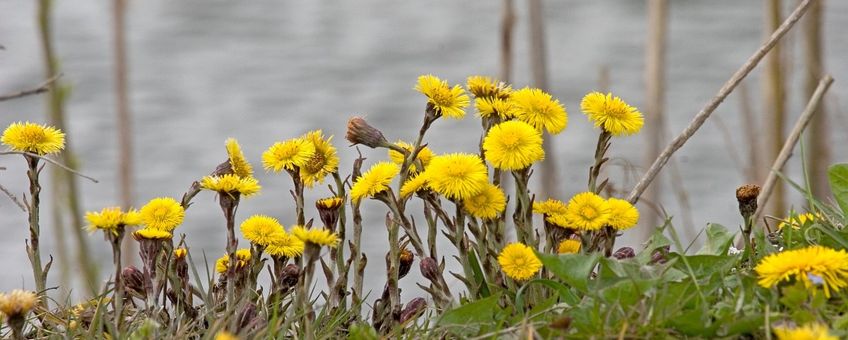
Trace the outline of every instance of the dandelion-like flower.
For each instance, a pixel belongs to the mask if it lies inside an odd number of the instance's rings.
[[[550,198],[544,201],[539,201],[533,202],[532,211],[535,213],[546,215],[564,214],[566,212],[567,208],[566,204],[559,200]]]
[[[41,155],[58,153],[64,149],[65,141],[65,136],[62,131],[51,126],[47,126],[28,122],[23,123],[17,122],[7,127],[0,138],[0,141],[14,151],[24,152],[28,152]]]
[[[232,138],[228,138],[225,143],[229,162],[234,174],[240,177],[253,177],[253,169],[249,162],[246,160],[236,139]]]
[[[424,167],[428,166],[430,162],[434,155],[432,151],[429,147],[425,146],[420,149],[416,159],[416,160],[420,161]],[[392,162],[399,165],[402,165],[405,159],[405,155],[400,152],[390,149],[389,148],[388,154]],[[403,141],[398,141],[394,144],[410,152],[414,151],[413,150],[413,145],[407,143]],[[410,165],[409,170],[410,172],[414,172],[418,171],[414,163]]]
[[[265,252],[271,256],[278,257],[293,258],[301,255],[305,248],[304,242],[296,236],[289,234],[284,234],[283,236],[276,239],[266,247]]]
[[[172,238],[172,234],[169,232],[164,230],[151,228],[149,227],[138,230],[133,233],[133,237],[137,240],[163,240]]]
[[[637,224],[639,217],[639,212],[635,207],[626,200],[615,198],[610,198],[607,200],[610,211],[609,219],[607,224],[617,230],[623,230],[631,228]]]
[[[762,287],[768,288],[773,287],[781,282],[793,279],[802,281],[809,290],[814,284],[811,277],[821,281],[826,297],[830,297],[832,291],[838,291],[848,286],[848,253],[844,250],[836,250],[822,246],[815,245],[804,248],[785,251],[770,255],[760,261],[755,270],[759,277],[758,282]]]
[[[569,201],[565,215],[563,216],[569,225],[577,229],[586,230],[598,230],[608,223],[610,215],[610,208],[608,202],[604,199],[596,194],[591,192],[585,192],[576,195]],[[554,216],[552,219],[559,222]]]
[[[521,243],[511,243],[502,250],[498,257],[498,261],[502,270],[506,275],[514,280],[523,281],[528,279],[535,275],[541,268],[542,264],[532,249],[528,246]]]
[[[245,197],[249,197],[258,193],[261,189],[261,187],[256,179],[252,177],[240,177],[234,174],[224,174],[226,175],[214,176],[204,176],[200,182],[201,188],[217,192],[220,194],[224,194],[231,195],[238,194]]]
[[[306,186],[311,188],[314,184],[318,184],[322,183],[325,177],[329,174],[336,172],[339,164],[339,160],[336,148],[331,144],[332,136],[324,140],[323,134],[321,130],[316,130],[308,133],[301,138],[311,143],[314,147],[315,151],[308,161],[300,168],[300,175],[302,180]]]
[[[17,289],[7,294],[0,294],[0,310],[8,319],[23,317],[33,309],[38,299],[35,293],[30,291],[18,290]]]
[[[497,98],[504,99],[508,98],[513,89],[510,86],[489,77],[481,76],[469,76],[467,79],[467,89],[477,98]]]
[[[571,239],[565,239],[558,244],[557,250],[559,254],[571,254],[578,253],[581,247],[581,243],[579,240]]]
[[[541,133],[528,124],[520,121],[509,121],[495,125],[491,128],[484,139],[482,146],[484,150],[486,159],[496,168],[507,170],[520,170],[528,167],[534,163],[544,159],[545,153],[542,147],[542,138]]]
[[[319,216],[325,227],[330,228],[334,228],[339,219],[340,213],[340,209],[345,202],[344,198],[335,196],[317,200],[315,203],[316,209],[318,210]]]
[[[778,340],[837,340],[838,337],[831,335],[827,326],[819,323],[812,323],[804,325],[803,327],[790,328],[788,327],[775,327],[774,332]]]
[[[374,165],[367,171],[359,177],[353,185],[350,191],[351,199],[355,203],[360,201],[364,197],[374,197],[375,195],[388,189],[393,178],[400,172],[400,168],[396,164],[389,162],[381,162]]]
[[[335,248],[339,242],[338,236],[330,231],[325,229],[317,228],[307,229],[301,226],[294,226],[291,230],[291,234],[298,238],[305,243],[309,243],[320,246],[327,246],[333,248]]]
[[[141,208],[139,212],[141,223],[147,228],[161,230],[170,232],[183,222],[185,211],[181,204],[174,199],[169,197],[154,198]]]
[[[293,170],[305,166],[315,153],[315,146],[310,142],[301,138],[294,138],[281,142],[277,142],[272,145],[263,153],[262,158],[263,168],[270,171],[279,172],[283,170]]]
[[[413,194],[422,190],[426,189],[428,185],[428,178],[426,172],[422,172],[407,179],[408,180],[402,184],[400,191],[400,196],[404,198],[408,197]]]
[[[236,251],[235,256],[237,262],[236,267],[238,269],[245,267],[248,263],[252,257],[250,249],[245,248],[241,248]],[[215,267],[218,273],[225,273],[229,266],[229,254],[226,254],[221,257],[217,259]]]
[[[250,242],[261,246],[266,247],[273,243],[279,238],[283,236],[285,232],[282,225],[275,218],[265,215],[254,215],[243,221],[240,227],[240,229],[245,238]]]
[[[533,126],[540,131],[543,129],[552,134],[556,134],[562,131],[566,128],[568,119],[565,109],[558,100],[553,99],[551,95],[539,89],[531,88],[523,88],[523,89],[513,92],[510,99],[516,107],[515,117]]]
[[[641,129],[644,123],[644,119],[641,113],[635,107],[631,106],[618,97],[609,93],[605,95],[598,92],[593,92],[586,95],[581,102],[581,109],[595,125],[615,136],[622,136],[635,134]]]
[[[798,214],[785,219],[778,224],[778,229],[781,230],[790,226],[793,229],[797,230],[801,228],[810,224],[816,220],[816,216],[811,213],[806,213],[802,214]]]
[[[99,212],[86,212],[85,218],[88,223],[87,229],[91,232],[98,230],[102,230],[112,234],[117,235],[118,229],[123,227],[141,224],[141,216],[138,211],[131,209],[125,213],[118,207],[108,207],[103,209]]]
[[[173,250],[173,255],[175,259],[181,259],[185,258],[188,252],[186,248],[182,247],[181,247]]]
[[[488,170],[481,160],[477,155],[461,153],[453,153],[434,157],[426,171],[428,178],[429,187],[440,194],[452,199],[456,199],[461,200],[477,194],[484,189],[488,181]]]
[[[483,219],[493,219],[498,217],[504,210],[506,206],[506,200],[505,195],[499,187],[493,184],[487,183],[483,190],[478,194],[468,197],[463,200],[462,205],[468,213],[475,217]]]
[[[509,119],[515,117],[518,109],[514,102],[509,100],[496,97],[487,97],[483,98],[475,98],[475,107],[480,117],[498,117],[503,120]]]
[[[415,90],[425,95],[428,99],[428,103],[433,106],[437,114],[451,118],[461,119],[465,114],[464,108],[468,106],[470,99],[458,84],[451,88],[447,82],[428,74],[419,76]]]

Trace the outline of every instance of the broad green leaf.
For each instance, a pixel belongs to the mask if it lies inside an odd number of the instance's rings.
[[[484,323],[491,323],[495,318],[496,313],[499,309],[498,303],[499,295],[492,295],[490,297],[467,303],[457,308],[451,310],[444,313],[438,323],[439,325],[448,326],[465,326]]]
[[[828,176],[832,192],[843,213],[848,214],[848,163],[843,163],[841,164],[836,164],[830,167],[828,171]]]
[[[584,293],[588,291],[588,283],[589,275],[595,267],[600,257],[600,253],[594,253],[590,255],[578,254],[569,254],[557,255],[537,253],[544,266],[561,280],[576,288]]]
[[[730,233],[723,225],[710,223],[706,229],[707,239],[703,247],[699,250],[697,254],[702,255],[726,255],[733,241],[735,234]]]
[[[638,302],[650,288],[657,284],[657,280],[622,280],[609,287],[605,288],[601,291],[601,295],[605,301],[626,308]]]
[[[476,251],[470,251],[468,254],[469,261],[469,265],[471,266],[474,277],[474,283],[478,290],[479,296],[485,298],[491,295],[489,288],[479,262]]]
[[[375,340],[379,339],[378,333],[372,326],[364,323],[356,323],[351,326],[348,335],[348,340]]]

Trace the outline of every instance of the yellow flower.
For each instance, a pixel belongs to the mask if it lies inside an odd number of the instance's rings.
[[[145,239],[152,240],[156,240],[171,239],[173,235],[169,232],[164,230],[151,228],[147,227],[136,231],[132,234],[136,240]]]
[[[335,248],[339,242],[338,236],[330,231],[322,228],[317,228],[307,229],[301,226],[294,226],[291,231],[291,234],[298,238],[305,243],[309,243],[321,246],[327,246],[333,248]]]
[[[475,106],[480,117],[498,117],[504,120],[515,117],[517,111],[517,107],[511,100],[494,97],[487,97],[483,98],[475,98]]]
[[[781,327],[775,327],[774,332],[778,340],[836,340],[839,338],[830,334],[827,326],[819,323],[810,323],[800,327],[795,328]]]
[[[814,222],[817,218],[811,213],[806,213],[804,214],[798,214],[790,217],[780,222],[778,226],[778,230],[782,230],[788,226],[790,226],[794,229],[797,230],[804,226],[806,226],[810,223]]]
[[[333,196],[333,197],[324,198],[316,201],[316,207],[319,209],[335,210],[341,207],[344,203],[344,199],[340,197]]]
[[[234,173],[235,174],[240,177],[253,177],[253,169],[249,162],[246,160],[236,139],[232,138],[228,138],[225,143],[228,156],[229,162]]]
[[[614,97],[611,93],[605,95],[598,92],[593,92],[586,95],[581,102],[581,109],[588,117],[593,122],[596,127],[601,127],[606,131],[615,136],[631,135],[637,133],[642,128],[644,121],[642,114],[636,108],[629,105],[618,97]]]
[[[57,153],[64,149],[65,139],[64,133],[60,130],[53,127],[28,122],[24,123],[18,122],[10,125],[4,132],[0,138],[0,141],[14,151],[35,153],[41,155]]]
[[[258,245],[266,247],[273,243],[279,238],[283,236],[285,232],[282,225],[275,218],[264,215],[254,215],[243,221],[240,227],[240,229],[245,238],[250,242]]]
[[[400,168],[396,164],[389,162],[381,162],[374,165],[367,171],[359,177],[353,185],[350,191],[351,199],[354,203],[358,202],[364,197],[374,197],[375,195],[388,189],[393,178],[400,172]]]
[[[482,145],[486,159],[496,168],[507,170],[520,170],[528,167],[534,163],[544,159],[545,153],[542,147],[542,138],[541,133],[528,124],[520,121],[508,121],[496,125],[491,128],[485,137]]]
[[[237,193],[243,196],[248,197],[258,193],[260,191],[261,187],[256,179],[252,177],[242,177],[232,174],[226,174],[221,176],[205,176],[200,180],[201,188],[218,192],[218,193],[232,195]]]
[[[598,230],[608,223],[610,215],[610,210],[609,203],[601,197],[591,192],[585,192],[576,195],[569,201],[566,212],[564,217],[569,224],[568,226],[583,230]]]
[[[265,250],[270,256],[292,258],[299,256],[303,253],[305,246],[304,242],[299,238],[289,234],[284,234],[283,236],[276,239],[270,244],[269,244]]]
[[[311,143],[316,150],[306,163],[301,167],[300,175],[303,182],[307,187],[311,188],[315,184],[321,184],[326,176],[337,171],[339,163],[336,148],[331,144],[332,136],[325,140],[321,130],[315,130],[308,133],[301,138]]]
[[[236,269],[242,268],[247,265],[251,258],[251,253],[250,249],[243,248],[236,251],[235,255],[237,262]],[[229,266],[229,254],[225,254],[217,260],[216,263],[216,271],[219,273],[225,273]]]
[[[239,340],[240,338],[233,334],[229,332],[225,331],[219,331],[215,336],[214,340]]]
[[[496,81],[489,77],[481,76],[469,76],[467,79],[467,89],[477,98],[498,98],[507,99],[512,91],[511,87],[502,82]]]
[[[505,195],[501,189],[497,186],[486,182],[484,189],[479,193],[473,196],[468,197],[464,199],[462,204],[465,210],[470,214],[475,217],[483,219],[495,219],[504,211],[506,204],[506,200]]]
[[[521,281],[527,280],[536,274],[542,266],[541,262],[537,257],[531,248],[521,243],[511,243],[504,248],[497,258],[502,270],[506,275],[514,280]]]
[[[434,157],[426,171],[428,178],[429,187],[440,194],[452,199],[461,200],[477,194],[484,189],[488,181],[488,169],[477,155],[461,153],[453,153]]]
[[[612,227],[618,230],[626,230],[636,225],[639,218],[639,212],[635,207],[626,200],[615,198],[610,198],[607,200],[610,210],[610,215],[607,224]]]
[[[187,254],[187,249],[183,247],[181,247],[173,250],[173,255],[175,259],[180,259],[185,258],[185,257]]]
[[[464,108],[468,106],[470,99],[458,84],[451,88],[448,83],[432,75],[421,75],[418,79],[415,89],[428,97],[428,103],[432,104],[437,114],[451,118],[462,118],[465,114]]]
[[[422,172],[407,179],[407,181],[401,186],[400,193],[401,197],[406,198],[413,194],[422,190],[426,189],[428,185],[428,181],[427,177],[426,172]]]
[[[567,208],[566,204],[559,200],[549,198],[548,200],[542,201],[533,202],[532,210],[535,213],[546,215],[564,214],[566,212]]]
[[[85,218],[88,223],[87,229],[91,232],[93,232],[99,229],[105,232],[110,232],[117,235],[118,229],[127,226],[140,224],[140,216],[138,212],[134,210],[131,210],[125,213],[118,207],[108,207],[103,209],[99,212],[86,212]]]
[[[419,160],[425,168],[428,165],[433,156],[432,150],[428,146],[422,147],[417,156],[416,160]],[[389,149],[388,154],[392,162],[399,165],[402,165],[406,157],[401,153],[395,150]],[[413,146],[403,141],[399,141],[394,144],[410,152],[414,151],[413,150]],[[417,167],[413,164],[409,166],[409,171],[413,172],[417,171]]]
[[[581,243],[579,240],[571,239],[567,239],[560,242],[557,249],[559,254],[571,254],[578,253],[581,247]]]
[[[315,146],[310,142],[301,138],[294,138],[281,142],[276,142],[265,151],[262,156],[263,167],[267,170],[272,170],[278,173],[284,169],[291,170],[302,167],[311,159],[315,152]]]
[[[183,207],[175,199],[168,197],[159,197],[151,200],[140,209],[140,221],[148,228],[170,232],[183,222],[185,211]]]
[[[513,92],[510,99],[516,107],[515,117],[533,126],[540,131],[544,129],[551,134],[556,134],[564,130],[567,125],[567,114],[564,108],[557,99],[553,99],[550,95],[539,89],[531,88],[523,88],[523,89]]]
[[[9,294],[0,294],[0,311],[8,318],[15,318],[24,316],[32,310],[37,301],[37,297],[34,292],[15,289]]]
[[[793,278],[802,281],[808,289],[814,286],[813,279],[821,281],[826,297],[830,297],[831,291],[837,291],[848,286],[848,254],[843,250],[838,251],[830,248],[815,245],[804,248],[785,251],[770,255],[761,260],[755,269],[759,277],[758,283],[763,287],[768,288],[773,287],[782,281],[787,281]]]

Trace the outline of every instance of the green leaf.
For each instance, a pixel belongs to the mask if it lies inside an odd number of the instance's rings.
[[[589,255],[579,254],[569,254],[557,255],[538,253],[538,257],[547,269],[549,270],[561,280],[576,288],[582,292],[588,292],[588,282],[589,276],[596,265],[600,257],[600,253],[593,253]]]
[[[707,240],[702,248],[698,252],[699,255],[726,255],[733,241],[735,235],[727,230],[727,228],[719,224],[710,223],[706,228]]]
[[[348,340],[375,340],[379,339],[378,333],[372,326],[364,323],[356,323],[351,326],[348,335]]]
[[[658,282],[655,280],[622,280],[602,290],[601,295],[606,302],[626,308],[638,302],[643,297],[645,293],[653,287]]]
[[[468,254],[469,261],[469,265],[471,266],[474,279],[474,283],[478,290],[479,296],[485,298],[491,295],[489,288],[484,275],[480,267],[481,267],[479,261],[477,257],[476,251],[470,251]]]
[[[658,249],[671,245],[671,242],[663,233],[664,228],[657,228],[647,243],[648,245],[640,252],[635,257],[637,261],[641,264],[647,264],[651,259],[653,252]]]
[[[467,326],[475,324],[490,323],[495,319],[496,313],[500,309],[498,305],[499,294],[486,298],[468,303],[444,313],[438,324],[444,326]]]
[[[848,163],[843,163],[841,164],[836,164],[830,167],[828,171],[828,176],[832,192],[843,213],[848,214]]]
[[[545,279],[535,279],[526,283],[517,291],[515,299],[517,308],[521,308],[524,304],[524,292],[531,284],[538,284],[546,286],[558,292],[560,301],[567,303],[569,306],[573,306],[579,303],[580,299],[572,292],[570,288],[556,281]]]

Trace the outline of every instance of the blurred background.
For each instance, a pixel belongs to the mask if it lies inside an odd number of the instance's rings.
[[[569,113],[569,127],[549,140],[548,158],[535,172],[537,199],[553,197],[565,200],[584,189],[598,134],[578,108],[583,95],[593,90],[610,91],[643,110],[647,125],[639,135],[613,139],[607,171],[615,195],[625,196],[667,141],[678,134],[797,4],[795,0],[748,0],[544,1],[534,0],[394,2],[380,1],[333,2],[156,0],[134,1],[48,1],[0,0],[0,95],[31,87],[60,72],[62,76],[51,93],[0,102],[0,127],[18,121],[50,123],[66,130],[69,151],[60,160],[101,181],[95,183],[46,167],[41,220],[44,250],[56,258],[49,282],[64,291],[86,292],[86,258],[95,263],[97,284],[105,281],[112,265],[109,247],[100,234],[83,233],[82,212],[118,205],[140,206],[153,197],[171,196],[179,199],[190,185],[225,159],[224,139],[235,136],[255,168],[264,192],[241,202],[237,223],[256,212],[276,216],[287,227],[295,221],[289,176],[262,172],[260,154],[271,144],[318,128],[335,137],[343,176],[349,174],[356,153],[343,138],[348,117],[360,114],[392,140],[416,137],[426,99],[413,90],[417,75],[429,73],[463,86],[468,75],[488,75],[508,81],[515,87],[542,87],[561,101]],[[638,227],[627,232],[623,245],[638,246],[667,213],[687,244],[710,222],[736,229],[741,223],[733,191],[743,183],[762,183],[777,152],[824,71],[836,79],[804,141],[811,181],[816,191],[827,196],[825,167],[848,157],[845,108],[848,44],[848,1],[820,1],[674,157],[639,206],[643,216]],[[23,246],[27,235],[27,215],[5,197],[0,197],[0,290],[34,286]],[[223,217],[211,192],[200,193],[176,233],[184,233],[202,277],[204,253],[210,266],[223,253],[226,237]],[[368,288],[378,290],[384,282],[385,207],[369,201],[364,206]],[[480,126],[471,109],[464,120],[438,120],[426,140],[435,152],[476,151]],[[0,184],[19,197],[28,190],[24,162],[18,155],[0,157]],[[789,209],[804,210],[802,196],[789,187],[774,199],[769,213],[782,218]],[[799,148],[784,170],[792,180],[803,182]],[[384,151],[363,150],[367,166],[387,157]],[[325,185],[306,192],[308,200],[330,195]],[[409,279],[405,291],[422,295]]]

